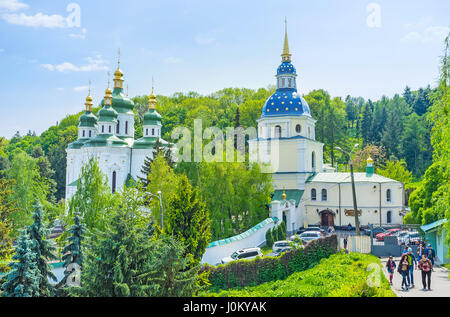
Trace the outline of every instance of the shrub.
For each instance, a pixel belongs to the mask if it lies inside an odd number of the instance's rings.
[[[209,271],[210,290],[215,291],[239,287],[253,286],[272,281],[286,278],[295,272],[303,271],[317,265],[321,259],[326,258],[337,251],[337,236],[333,235],[312,241],[303,248],[294,250],[277,257],[273,257],[257,258],[253,260],[245,260],[233,262],[215,267],[207,265],[201,268],[200,272]]]
[[[223,290],[217,293],[206,293],[201,295],[210,296],[256,297],[391,297],[395,296],[391,288],[380,267],[380,283],[379,287],[371,287],[367,284],[368,276],[373,272],[366,270],[369,264],[376,264],[381,265],[379,260],[376,256],[356,253],[345,254],[345,253],[332,254],[328,259],[321,259],[319,264],[311,269],[294,273],[284,280],[279,280],[266,283],[253,287],[247,287],[240,289]]]
[[[272,230],[271,227],[268,231],[267,229],[266,236],[266,244],[268,247],[272,247],[274,242],[273,233],[272,234]]]

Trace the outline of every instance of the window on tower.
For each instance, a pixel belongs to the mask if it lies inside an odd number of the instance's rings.
[[[89,131],[89,138],[93,137],[92,136],[92,131]]]
[[[146,136],[148,136],[148,127],[146,130]]]
[[[116,134],[119,134],[120,132],[119,133],[120,129],[120,122],[118,119],[116,130]]]
[[[289,79],[288,82],[289,88],[293,87],[292,86],[292,79]]]
[[[296,126],[296,133],[301,133],[301,131],[302,129],[300,124],[299,124],[297,125]]]
[[[82,136],[84,139],[85,135],[85,130],[83,130],[82,132]]]
[[[283,77],[282,82],[282,86],[284,89],[285,85],[285,80]]]
[[[112,129],[110,125],[108,131],[109,129],[109,133],[111,133]]]
[[[281,136],[281,126],[277,125],[276,127],[275,125],[275,136],[273,137],[277,138],[280,138]]]
[[[317,193],[316,194],[316,189],[313,188],[311,191],[311,199],[312,201],[316,201]]]
[[[327,190],[326,189],[322,189],[322,201],[327,201]]]
[[[104,125],[102,125],[102,133],[104,133]]]
[[[125,124],[125,133],[127,136],[128,132],[128,121],[126,121]]]
[[[156,135],[155,134],[155,129],[153,127],[152,132],[152,136]]]

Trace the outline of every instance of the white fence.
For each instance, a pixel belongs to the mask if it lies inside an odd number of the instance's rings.
[[[229,256],[236,251],[244,248],[257,247],[265,244],[266,240],[265,236],[267,231],[271,228],[275,227],[279,224],[277,218],[268,218],[254,227],[239,235],[233,237],[210,243],[203,256],[201,263],[207,263],[211,265],[216,265],[220,263],[222,258]]]
[[[348,237],[347,250],[350,252],[357,252],[361,253],[370,254],[371,252],[371,244],[370,237],[368,236],[350,236]],[[340,247],[342,250],[344,249],[343,244],[343,238],[341,238],[340,241]]]

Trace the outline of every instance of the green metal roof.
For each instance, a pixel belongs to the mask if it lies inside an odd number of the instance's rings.
[[[122,88],[114,88],[113,92],[112,93],[112,106],[118,113],[125,114],[129,114],[133,115],[134,103],[132,100],[125,96],[125,95]],[[100,103],[103,108],[104,105],[104,98]]]
[[[94,138],[86,142],[84,146],[89,147],[102,147],[106,146],[119,147],[127,147],[129,146],[127,142],[121,139],[114,135],[110,134],[99,134]]]
[[[156,137],[142,137],[134,142],[133,147],[133,149],[149,149],[153,148],[158,138]],[[166,147],[170,144],[168,142],[160,138],[161,145],[162,147]]]
[[[290,190],[275,190],[274,197],[273,195],[272,201],[274,200],[283,201],[282,196],[282,195],[285,191],[287,198],[286,196],[286,200],[295,200],[296,204],[296,207],[298,207],[300,201],[303,195],[304,191],[305,190],[292,189],[288,189]]]
[[[331,172],[329,173],[317,173],[312,177],[308,179],[308,183],[314,182],[321,183],[351,183],[351,177],[350,173],[345,173],[339,172],[335,173]],[[354,173],[355,182],[360,183],[366,182],[371,183],[401,183],[399,182],[377,174],[371,174],[367,175],[366,173]]]
[[[89,139],[87,138],[81,138],[74,142],[69,144],[68,147],[68,149],[79,149],[85,145],[85,143],[89,141]]]
[[[230,243],[240,240],[241,240],[251,235],[259,230],[260,230],[269,224],[278,222],[278,218],[274,217],[272,218],[268,218],[243,233],[229,238],[216,241],[210,243],[207,247],[208,248],[209,248]]]
[[[425,232],[427,232],[440,226],[444,224],[449,221],[446,219],[442,219],[435,222],[421,226],[420,228]]]
[[[96,127],[97,123],[97,117],[91,112],[87,111],[82,115],[81,115],[79,119],[79,123],[78,127]]]

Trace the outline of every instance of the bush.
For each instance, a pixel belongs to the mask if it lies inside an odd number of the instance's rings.
[[[379,260],[376,256],[356,253],[345,254],[345,253],[332,254],[328,259],[322,259],[318,265],[311,269],[294,273],[286,279],[266,283],[253,287],[246,287],[242,289],[224,290],[217,293],[209,293],[201,294],[206,296],[261,297],[391,297],[395,296],[380,266],[380,283],[379,287],[370,287],[367,283],[368,277],[374,271],[366,270],[369,264],[376,264],[381,265]]]
[[[284,253],[280,256],[274,257],[257,258],[253,260],[231,262],[227,264],[214,267],[207,265],[201,268],[200,272],[209,271],[210,291],[217,291],[223,289],[228,289],[238,287],[255,286],[264,283],[276,280],[284,279],[295,272],[303,271],[313,267],[319,263],[321,259],[326,258],[337,251],[337,236],[333,235],[309,242],[304,248],[294,250],[290,252]]]

